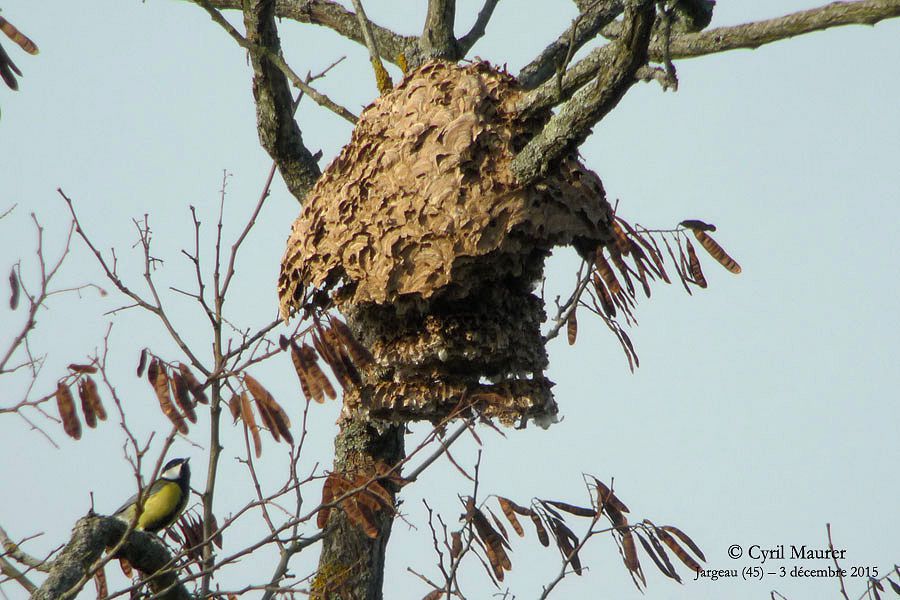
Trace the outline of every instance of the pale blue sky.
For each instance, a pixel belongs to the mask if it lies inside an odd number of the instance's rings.
[[[614,483],[635,517],[679,525],[703,547],[711,568],[742,568],[755,562],[727,558],[729,545],[825,545],[825,522],[832,522],[836,546],[847,550],[845,564],[888,568],[900,559],[897,410],[900,273],[894,241],[900,237],[900,82],[900,21],[816,33],[759,49],[677,62],[681,91],[664,94],[656,84],[636,86],[582,148],[585,163],[598,172],[625,219],[664,228],[688,217],[717,223],[717,238],[744,267],[737,278],[706,259],[709,288],[689,297],[678,287],[655,287],[652,299],[638,307],[640,326],[630,332],[643,366],[632,376],[616,342],[601,323],[581,314],[578,345],[552,344],[550,374],[565,421],[548,430],[509,431],[505,440],[485,429],[481,490],[526,502],[533,496],[583,503],[582,471]],[[196,6],[167,0],[73,2],[5,0],[2,14],[36,41],[42,54],[31,58],[4,42],[24,74],[17,94],[0,88],[0,211],[17,202],[16,212],[0,222],[0,270],[19,259],[33,266],[30,210],[46,225],[49,248],[56,252],[67,221],[57,186],[74,198],[87,229],[102,248],[117,247],[121,271],[142,291],[132,218],[150,213],[158,255],[167,262],[158,275],[161,286],[191,287],[190,266],[178,250],[191,244],[190,204],[212,225],[223,168],[229,172],[226,235],[233,239],[259,192],[270,162],[257,143],[248,68],[243,52]],[[44,533],[27,547],[36,553],[56,547],[87,508],[92,490],[98,511],[111,510],[134,489],[122,452],[123,434],[110,422],[72,443],[52,424],[43,423],[62,447],[57,451],[16,417],[0,416],[0,522],[15,538]],[[404,494],[404,507],[418,532],[398,521],[390,542],[386,598],[418,599],[428,591],[405,567],[436,574],[421,504],[423,496],[453,524],[460,511],[455,497],[470,487],[455,470],[443,465]],[[241,327],[259,326],[274,316],[276,269],[297,205],[279,181],[240,261],[230,318]],[[318,71],[343,54],[348,58],[317,86],[356,113],[377,94],[364,50],[323,29],[286,22],[280,27],[286,58],[298,72]],[[33,348],[49,354],[40,391],[48,391],[69,362],[81,360],[101,342],[108,311],[124,303],[115,293],[101,300],[90,293],[56,299],[41,316]],[[503,1],[474,54],[517,70],[567,26],[575,11],[571,2]],[[176,361],[177,350],[150,318],[126,311],[113,319],[111,363],[135,430],[144,433],[167,427],[148,387],[131,372],[142,344]],[[649,598],[767,598],[774,588],[792,600],[837,596],[837,581],[799,579],[670,583],[644,558]],[[639,598],[610,540],[595,539],[582,554],[590,573],[563,581],[555,598]],[[508,585],[517,598],[533,598],[558,570],[559,557],[529,535],[514,544]],[[309,148],[324,151],[323,167],[349,137],[349,124],[304,100],[298,115]],[[245,476],[232,457],[242,452],[241,435],[228,424],[218,514],[226,515],[246,502]],[[810,0],[720,2],[714,24],[727,25],[820,5]],[[313,409],[305,468],[329,465],[338,405]],[[406,34],[420,29],[424,2],[368,0],[369,16]],[[276,361],[253,371],[298,416],[299,393],[288,363]],[[177,322],[202,349],[208,343],[200,311],[188,300],[171,294],[166,300]],[[77,242],[60,284],[104,282],[91,259]],[[222,580],[227,587],[269,578],[271,554],[245,561]],[[568,291],[576,261],[567,250],[550,261],[548,297]],[[268,486],[280,483],[286,456],[268,440],[260,467]],[[470,598],[489,598],[492,591],[476,563],[466,578]],[[226,533],[226,550],[253,538],[256,521]],[[481,3],[459,0],[460,32],[467,30]],[[2,309],[0,340],[7,340],[23,315]],[[454,447],[458,462],[472,464],[476,445],[469,439]],[[316,564],[313,552],[298,557],[293,573],[305,576]],[[205,451],[179,441],[172,452],[200,459]],[[20,392],[19,382],[3,380],[2,403]],[[864,591],[861,579],[847,581],[852,598]],[[19,587],[2,586],[8,598],[24,597]],[[194,487],[203,487],[205,475],[195,468]],[[825,563],[786,561],[812,569]],[[14,480],[23,494],[7,493]]]

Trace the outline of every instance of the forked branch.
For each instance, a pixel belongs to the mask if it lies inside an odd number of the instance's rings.
[[[539,134],[528,143],[511,164],[511,168],[520,184],[525,185],[534,181],[556,160],[565,153],[575,148],[586,139],[592,127],[615,107],[635,81],[635,74],[647,61],[647,49],[655,16],[654,2],[644,0],[627,7],[624,15],[625,29],[621,38],[610,44],[612,55],[608,68],[601,71],[595,83],[585,87],[575,94],[547,124]]]

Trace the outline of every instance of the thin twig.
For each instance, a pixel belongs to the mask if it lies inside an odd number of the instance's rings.
[[[352,112],[336,103],[304,82],[283,59],[280,55],[276,55],[265,48],[252,44],[243,36],[206,0],[196,0],[208,13],[214,22],[218,24],[242,47],[252,53],[265,57],[275,66],[299,89],[320,105],[337,114],[354,125],[358,118]]]

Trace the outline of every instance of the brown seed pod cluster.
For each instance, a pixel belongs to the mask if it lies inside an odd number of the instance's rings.
[[[202,560],[202,555],[204,543],[204,522],[202,516],[189,511],[180,517],[174,526],[166,529],[166,535],[182,547],[183,551],[190,561],[198,563]],[[220,549],[222,548],[222,535],[218,528],[214,514],[210,521],[214,533],[212,540],[213,544]]]
[[[322,492],[322,508],[317,515],[317,525],[321,530],[326,526],[332,510],[330,504],[334,504],[343,511],[351,522],[365,532],[369,538],[378,538],[379,528],[375,516],[379,512],[393,513],[395,509],[393,495],[371,474],[360,473],[348,474],[330,473],[326,478]]]
[[[617,215],[613,223],[613,239],[594,250],[593,269],[588,295],[592,311],[601,317],[620,342],[632,372],[640,363],[631,340],[618,321],[620,316],[628,326],[638,323],[634,314],[639,288],[648,299],[651,295],[651,282],[656,280],[671,283],[659,243],[660,239],[667,250],[670,264],[687,292],[692,294],[689,284],[703,288],[707,287],[707,282],[694,247],[679,229],[652,232],[639,226],[633,226]],[[715,226],[698,220],[684,220],[679,225],[691,231],[707,252],[730,272],[738,274],[742,269],[707,232],[716,230]],[[574,339],[573,326],[577,330],[573,309],[567,321],[567,332],[571,344]],[[678,249],[678,257],[672,249],[673,245]]]
[[[233,398],[229,405],[232,415],[236,420],[241,419],[252,437],[256,457],[261,457],[262,447],[260,429],[253,412],[249,396],[252,396],[263,427],[267,430],[277,443],[283,440],[290,445],[294,445],[294,440],[290,431],[291,423],[286,411],[277,402],[268,390],[256,379],[245,372],[242,377],[245,386],[250,394],[243,392]]]
[[[152,354],[146,348],[141,351],[136,371],[138,377],[144,376],[146,367],[146,377],[153,389],[162,412],[180,434],[185,435],[190,431],[187,422],[197,423],[196,405],[198,402],[209,403],[201,384],[196,378],[186,364],[180,362],[177,367],[171,366]]]
[[[64,430],[67,435],[77,440],[81,438],[82,434],[81,420],[79,417],[71,387],[74,386],[77,391],[85,425],[91,428],[95,428],[98,422],[107,420],[107,414],[101,399],[96,382],[90,375],[97,373],[97,368],[92,364],[83,364],[72,363],[68,367],[72,375],[59,381],[54,395],[57,403],[57,407]]]
[[[637,547],[638,543],[664,575],[677,581],[682,581],[670,558],[670,553],[689,569],[697,571],[701,568],[698,561],[706,560],[701,550],[684,532],[673,526],[657,526],[647,519],[640,523],[630,524],[626,516],[629,510],[610,488],[596,478],[588,476],[588,480],[593,496],[591,506],[579,506],[556,500],[535,499],[529,507],[521,506],[508,498],[495,496],[501,513],[519,537],[527,537],[520,518],[525,517],[531,521],[538,541],[547,548],[553,540],[567,566],[580,576],[584,568],[578,551],[590,537],[579,537],[567,523],[572,516],[590,521],[587,531],[597,531],[596,522],[604,517],[612,524],[611,533],[620,549],[624,564],[639,589],[647,585],[640,563]],[[503,581],[505,573],[513,568],[509,556],[511,549],[506,528],[487,505],[477,506],[470,497],[463,501],[467,511],[460,518],[470,525],[476,547],[484,554],[486,571],[495,583]],[[454,534],[450,552],[455,561],[459,557],[463,544],[459,534]]]

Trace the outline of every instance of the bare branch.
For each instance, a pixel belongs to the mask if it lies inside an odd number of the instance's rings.
[[[368,19],[363,6],[361,0],[353,0],[354,7],[356,8],[358,19],[364,35],[365,43],[370,55],[370,61],[374,70],[378,89],[381,94],[385,94],[392,89],[393,85],[390,77],[382,63],[373,31],[371,23]]]
[[[47,600],[59,598],[83,579],[91,565],[99,559],[107,547],[115,546],[128,528],[127,524],[117,518],[99,517],[90,515],[79,520],[76,524],[70,541],[57,558],[52,562],[48,577],[38,591],[31,597],[35,600]],[[149,585],[161,600],[187,600],[192,597],[182,583],[178,582],[177,572],[171,570],[159,571],[171,562],[170,553],[154,534],[133,531],[119,550],[118,555],[126,559],[141,573],[149,574]]]
[[[624,18],[626,25],[625,33],[622,38],[610,44],[613,54],[609,68],[602,71],[595,83],[581,90],[561,108],[560,112],[552,118],[538,135],[529,142],[511,164],[511,168],[518,181],[524,185],[534,181],[560,156],[576,147],[589,135],[591,127],[615,107],[635,81],[635,74],[647,61],[647,48],[655,14],[655,5],[648,0],[642,0],[626,8]]]
[[[454,35],[455,13],[455,0],[429,0],[424,30],[419,40],[419,44],[422,51],[428,58],[440,58],[454,60],[460,58],[460,48]]]
[[[569,28],[564,32],[536,58],[522,69],[517,77],[520,84],[527,89],[534,88],[551,78],[559,67],[564,67],[563,60],[572,53],[596,36],[600,30],[616,18],[624,9],[623,2],[619,0],[612,0],[605,2],[594,1],[588,9],[577,17]]]
[[[20,563],[32,569],[44,572],[49,571],[45,561],[32,556],[22,550],[19,544],[13,541],[2,527],[0,527],[0,545],[3,549],[3,555],[8,556]]]
[[[0,557],[0,573],[1,573],[10,579],[18,582],[29,594],[33,594],[38,588],[29,580],[25,574],[20,571],[10,562],[1,556]]]
[[[497,5],[500,0],[486,0],[478,15],[476,20],[469,32],[458,40],[461,56],[465,56],[479,39],[485,35],[486,27],[490,20]]]
[[[796,12],[782,17],[737,26],[717,28],[699,33],[673,35],[670,44],[670,51],[672,59],[696,57],[741,48],[754,49],[766,44],[804,34],[839,26],[858,24],[874,25],[882,20],[900,16],[900,0],[862,0],[849,2],[835,2],[818,8]],[[655,39],[649,49],[650,60],[657,62],[663,61],[663,41]]]
[[[261,144],[277,164],[284,180],[291,193],[300,201],[318,178],[321,172],[313,155],[304,144],[301,132],[293,117],[293,100],[288,84],[288,77],[300,89],[315,99],[308,86],[289,68],[280,56],[280,44],[274,19],[274,0],[253,0],[244,14],[247,38],[243,38],[206,0],[197,0],[216,22],[226,30],[237,43],[249,51],[254,72],[253,91],[257,109],[257,128]],[[356,119],[351,114],[351,122]],[[320,99],[325,98],[316,92]]]
[[[277,0],[275,8],[277,17],[327,27],[346,38],[364,45],[365,41],[356,15],[338,3],[331,0]],[[414,36],[403,36],[372,22],[373,35],[382,54],[380,58],[398,64],[398,56],[403,55],[409,65],[417,65],[424,61],[418,48],[418,38]],[[241,0],[210,0],[208,4],[218,9],[241,9]]]

